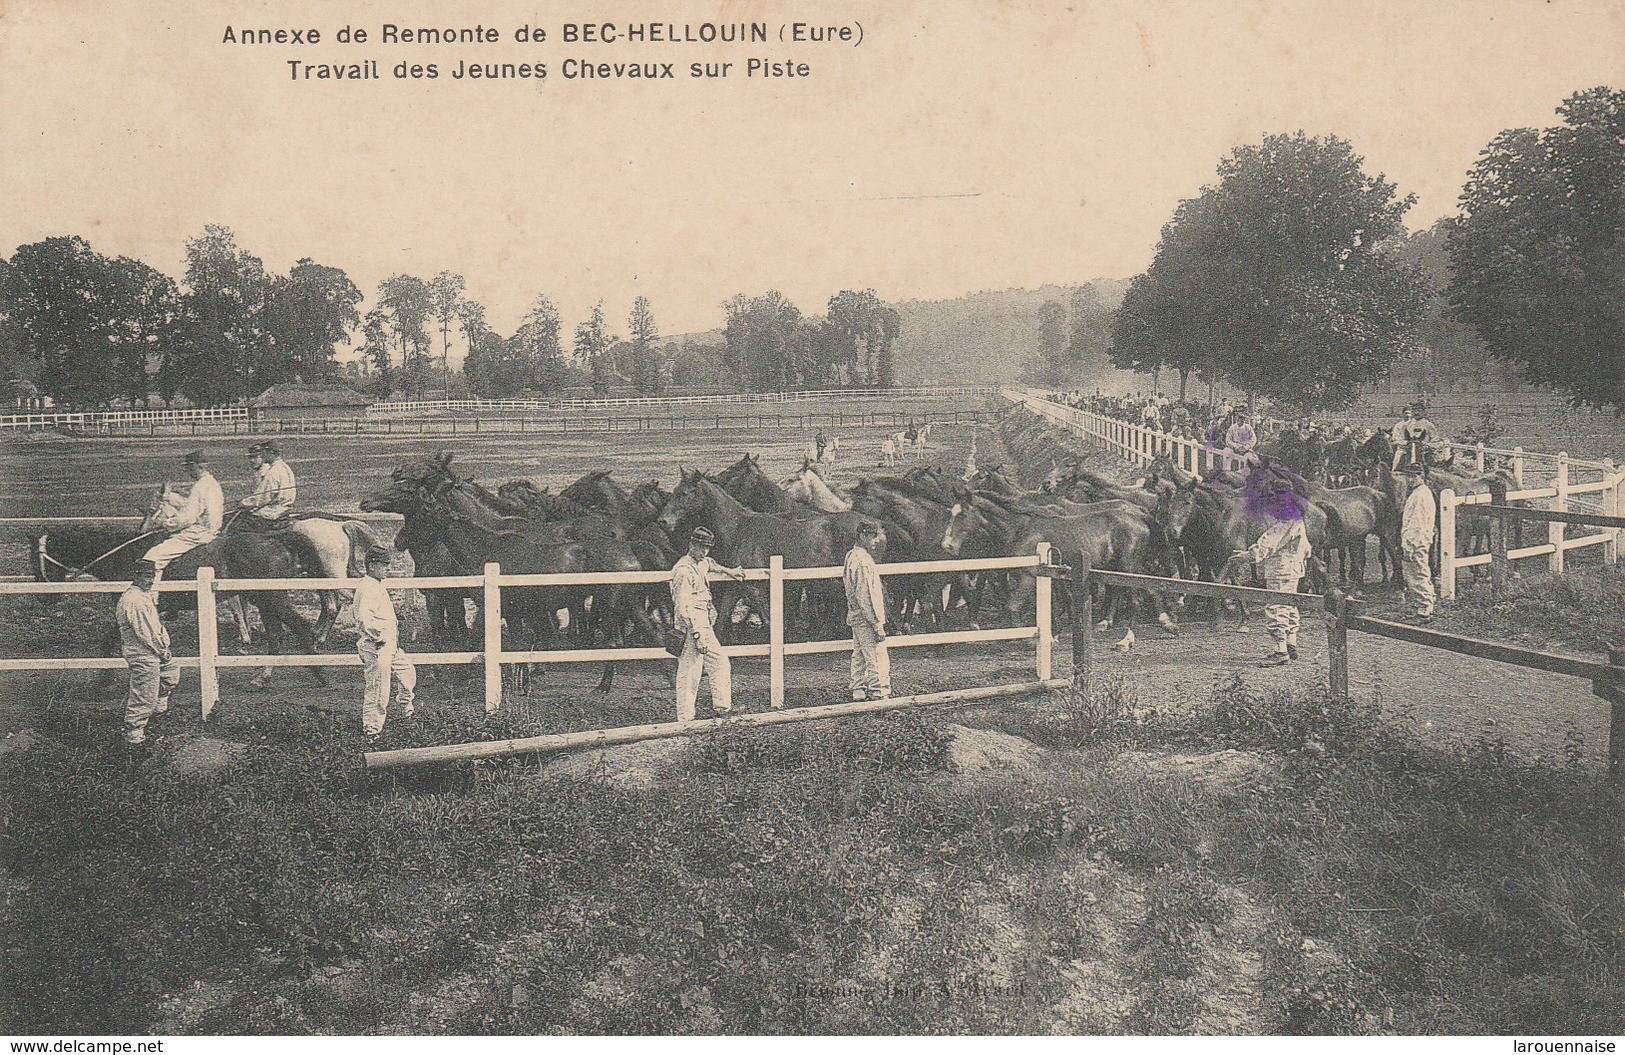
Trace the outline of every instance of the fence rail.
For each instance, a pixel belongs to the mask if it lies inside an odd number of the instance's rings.
[[[385,579],[388,589],[481,589],[483,646],[479,651],[414,654],[413,661],[422,664],[483,664],[486,711],[495,714],[502,705],[502,667],[506,664],[668,660],[670,655],[658,647],[554,650],[508,650],[502,646],[502,589],[518,587],[670,583],[671,571],[561,575],[505,575],[497,563],[488,563],[479,575]],[[183,666],[199,669],[203,717],[208,718],[219,699],[219,669],[236,667],[344,667],[360,665],[355,654],[226,656],[218,647],[218,595],[223,592],[354,589],[356,579],[216,579],[213,567],[203,567],[194,581],[164,581],[157,587],[160,592],[194,594],[198,619],[198,656],[178,657]],[[785,583],[801,580],[842,577],[842,567],[785,569],[781,556],[774,555],[767,569],[746,569],[746,580],[767,583],[769,596],[768,643],[724,647],[729,657],[765,657],[769,660],[770,706],[777,710],[785,705],[785,657],[850,651],[850,639],[785,642]],[[889,636],[887,646],[901,648],[982,642],[1033,641],[1036,681],[1051,682],[1053,633],[1050,578],[1038,576],[1034,625],[1006,628]],[[1029,569],[1049,564],[1050,548],[1041,542],[1032,555],[1004,558],[885,563],[878,566],[881,576]],[[123,592],[128,582],[0,582],[0,595],[50,595]],[[123,668],[122,659],[91,657],[0,659],[0,671]]]
[[[47,411],[18,414],[0,415],[0,429],[20,429],[24,430],[64,428],[93,429],[114,429],[138,426],[189,424],[219,424],[249,420],[247,407],[233,407],[156,410],[140,411],[64,412]]]
[[[985,419],[980,409],[915,411],[808,411],[797,413],[722,414],[667,416],[648,415],[603,417],[594,416],[516,417],[362,418],[241,420],[217,422],[155,422],[100,426],[87,432],[99,437],[226,436],[345,436],[368,435],[470,436],[491,435],[591,435],[708,430],[752,430],[878,427],[901,429],[912,423],[943,425],[978,424]]]
[[[896,399],[901,397],[966,396],[986,396],[998,392],[994,386],[908,386],[883,389],[854,388],[822,390],[591,399],[464,400],[397,401],[374,404],[367,411],[368,417],[405,416],[429,413],[576,410],[650,407],[808,402],[824,399]]]

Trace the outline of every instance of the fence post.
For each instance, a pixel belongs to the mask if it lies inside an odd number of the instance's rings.
[[[502,706],[502,666],[500,658],[502,647],[502,624],[501,593],[498,581],[501,566],[494,561],[484,565],[482,617],[483,630],[485,707],[487,715],[495,715]]]
[[[1089,579],[1091,567],[1087,556],[1080,552],[1074,561],[1070,582],[1072,623],[1073,689],[1087,694],[1091,687],[1092,642],[1093,626],[1091,585]]]
[[[1490,518],[1489,529],[1489,538],[1491,554],[1491,582],[1492,596],[1499,598],[1504,597],[1507,589],[1508,565],[1506,539],[1507,523],[1498,516]]]
[[[1348,664],[1347,601],[1342,589],[1334,588],[1325,594],[1327,619],[1328,667],[1329,688],[1335,697],[1345,698],[1349,697]]]
[[[1554,511],[1565,512],[1569,510],[1568,494],[1570,473],[1567,452],[1559,452],[1557,456],[1557,473],[1555,481],[1555,493],[1551,507]],[[1553,574],[1562,574],[1565,566],[1564,542],[1565,538],[1565,525],[1551,522],[1548,526],[1548,539],[1554,549],[1549,558],[1549,571]]]
[[[198,568],[196,579],[196,589],[198,612],[198,640],[201,716],[207,722],[219,698],[219,689],[217,659],[219,655],[215,571],[211,565]]]
[[[1599,678],[1593,681],[1593,694],[1610,703],[1609,736],[1607,750],[1607,780],[1616,787],[1625,785],[1625,681],[1616,676],[1608,679]],[[1625,667],[1625,648],[1609,647],[1608,652],[1608,663],[1615,667]]]
[[[773,709],[781,709],[785,703],[784,640],[785,634],[783,555],[773,554],[769,560],[769,649],[770,705]]]
[[[1035,622],[1037,627],[1036,666],[1037,680],[1048,681],[1052,675],[1052,647],[1053,639],[1052,616],[1052,579],[1042,573],[1035,577],[1036,589]],[[1037,556],[1041,566],[1051,564],[1051,544],[1040,541],[1037,545]]]
[[[1625,485],[1625,476],[1618,475],[1612,459],[1605,459],[1605,481],[1610,484],[1601,494],[1603,513],[1608,516],[1619,516],[1621,509],[1621,487]],[[1616,565],[1618,558],[1618,540],[1621,531],[1617,528],[1609,528],[1609,540],[1603,544],[1603,560],[1606,565]]]
[[[1514,448],[1512,466],[1514,481],[1518,489],[1523,489],[1524,483],[1524,470],[1525,462],[1523,449],[1519,446]]]
[[[1447,487],[1439,493],[1439,597],[1444,600],[1454,600],[1456,593],[1456,552],[1457,538],[1456,527],[1458,499],[1453,489]]]
[[[1475,460],[1476,471],[1481,474],[1485,471],[1485,448],[1483,442],[1476,443]]]

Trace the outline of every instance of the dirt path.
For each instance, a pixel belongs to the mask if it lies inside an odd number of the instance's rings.
[[[1379,702],[1386,717],[1410,722],[1423,737],[1459,745],[1481,738],[1506,738],[1509,747],[1522,753],[1560,758],[1571,727],[1581,739],[1585,756],[1600,761],[1606,754],[1608,709],[1581,679],[1513,667],[1358,633],[1350,635],[1350,691],[1356,700]],[[1305,684],[1325,675],[1327,659],[1324,631],[1306,621],[1297,663],[1283,668],[1259,668],[1256,661],[1272,646],[1260,627],[1247,634],[1189,623],[1178,637],[1168,637],[1155,627],[1136,627],[1136,645],[1127,655],[1109,648],[1122,632],[1096,636],[1096,664],[1102,678],[1121,677],[1148,703],[1190,703],[1205,697],[1214,684],[1238,672],[1250,686],[1269,687]],[[1057,651],[1057,676],[1071,676],[1070,637],[1065,635]]]

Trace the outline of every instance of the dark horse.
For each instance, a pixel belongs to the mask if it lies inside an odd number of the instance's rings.
[[[135,563],[166,535],[160,531],[140,533],[92,528],[65,527],[58,529],[47,528],[32,540],[32,572],[37,581],[63,581],[82,575],[104,581],[130,580]],[[195,579],[200,567],[212,566],[219,579],[297,578],[302,574],[298,556],[275,534],[227,533],[174,559],[162,573],[165,583]],[[292,606],[287,591],[247,591],[240,595],[260,611],[273,654],[314,654],[317,648],[309,623]],[[161,592],[158,603],[162,616],[196,611],[195,595],[189,592]],[[118,654],[119,632],[113,625],[101,637],[101,655],[110,656]],[[271,668],[265,667],[249,683],[252,689],[262,689],[271,675]],[[307,668],[319,685],[328,683],[320,667]],[[298,647],[290,652],[283,648],[283,641],[290,632]],[[104,672],[97,684],[104,687],[112,681],[111,672]]]
[[[628,542],[608,537],[565,541],[548,535],[535,523],[520,531],[502,518],[494,518],[478,497],[468,493],[446,466],[447,458],[396,470],[388,487],[362,500],[362,509],[394,511],[406,516],[406,528],[422,541],[443,548],[453,574],[478,574],[488,562],[498,563],[505,574],[580,574],[642,571],[642,566]],[[509,587],[504,613],[511,628],[527,630],[530,643],[557,638],[556,612],[567,607],[573,614],[571,626],[581,628],[585,644],[588,609],[593,623],[615,648],[623,645],[625,624],[630,620],[654,636],[640,602],[647,587],[623,583],[572,587]],[[614,662],[606,662],[598,689],[608,693],[613,683]]]

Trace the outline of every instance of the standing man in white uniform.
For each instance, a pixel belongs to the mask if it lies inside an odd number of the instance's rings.
[[[709,555],[716,542],[714,532],[700,525],[691,534],[689,551],[675,563],[671,585],[675,627],[684,637],[675,680],[678,720],[686,723],[695,719],[701,673],[710,680],[713,711],[719,715],[731,712],[731,667],[713,628],[718,615],[710,593],[709,576],[718,573],[743,582],[745,574],[741,568],[730,568],[713,561]]]
[[[382,581],[387,574],[392,552],[387,547],[377,546],[369,550],[366,559],[366,574],[354,592],[354,613],[358,628],[357,650],[365,671],[365,690],[362,717],[363,732],[370,744],[382,736],[390,701],[392,676],[400,685],[399,699],[403,718],[410,719],[414,712],[416,673],[410,657],[399,645],[398,621],[393,602]]]

